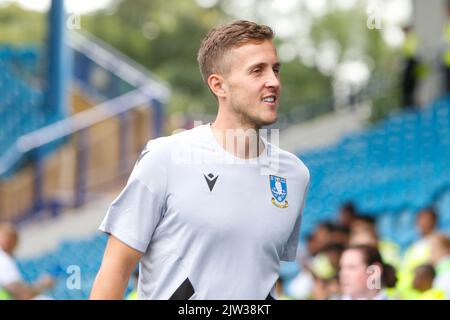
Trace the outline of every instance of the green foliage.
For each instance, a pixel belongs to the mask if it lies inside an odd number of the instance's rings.
[[[234,19],[221,12],[220,7],[200,8],[193,0],[168,2],[160,0],[147,1],[123,0],[117,3],[117,8],[113,14],[106,12],[100,12],[91,16],[83,17],[83,27],[95,35],[109,43],[148,68],[171,85],[173,94],[169,107],[170,112],[177,111],[192,113],[203,113],[214,114],[217,109],[217,103],[203,82],[198,69],[196,58],[198,48],[203,37],[211,27]],[[329,77],[325,77],[313,68],[308,68],[301,64],[299,60],[283,65],[281,74],[283,89],[282,111],[287,113],[295,108],[310,106],[318,97],[331,97],[331,87]]]
[[[45,15],[32,11],[27,11],[16,5],[8,5],[10,6],[0,8],[0,43],[6,43],[16,45],[31,44],[40,44],[45,39],[46,25],[46,19]]]
[[[373,64],[371,77],[366,90],[372,106],[371,122],[376,122],[382,119],[392,111],[400,108],[401,104],[400,98],[401,94],[400,83],[401,55],[386,46],[381,36],[380,31],[374,29],[367,33],[368,41],[366,42],[367,50],[370,54]]]
[[[281,109],[280,111],[290,115],[294,118],[310,118],[316,115],[323,113],[332,108],[332,91],[329,77],[322,75],[317,69],[307,67],[298,60],[282,64],[281,76],[282,84]]]
[[[356,6],[348,10],[341,10],[329,12],[321,18],[314,21],[311,32],[311,37],[316,44],[328,39],[332,39],[338,43],[340,49],[339,60],[341,61],[350,58],[345,55],[351,52],[350,59],[357,57],[362,58],[368,65],[370,69],[370,77],[368,83],[356,93],[361,101],[362,99],[371,104],[372,108],[371,121],[375,122],[381,119],[400,106],[400,93],[398,71],[400,68],[399,54],[389,47],[384,41],[381,34],[381,30],[368,28],[366,22],[365,8],[363,1],[359,1]]]
[[[116,11],[112,14],[105,12],[99,12],[94,15],[82,17],[82,26],[98,37],[106,41],[147,68],[170,84],[174,93],[169,106],[169,111],[181,111],[194,110],[198,112],[215,112],[217,107],[213,98],[202,81],[197,65],[196,57],[198,48],[202,38],[209,29],[224,18],[223,14],[217,8],[201,9],[192,0],[182,1],[165,1],[157,0],[149,1],[123,0],[118,3]]]
[[[191,114],[216,114],[217,102],[202,81],[196,60],[197,50],[203,37],[211,27],[239,18],[239,12],[233,17],[226,15],[219,5],[207,9],[199,7],[194,0],[173,1],[157,0],[115,0],[110,8],[81,16],[81,27],[103,40],[146,67],[172,87],[172,96],[169,106],[169,113],[176,112]],[[316,50],[323,42],[331,40],[338,44],[338,62],[352,58],[347,55],[349,51],[357,52],[369,63],[372,74],[371,79],[363,92],[372,102],[374,119],[378,119],[398,105],[398,82],[396,72],[399,68],[395,55],[385,44],[378,30],[371,30],[366,27],[366,17],[363,2],[358,2],[357,6],[349,10],[330,10],[322,17],[314,17],[308,37]],[[332,74],[324,75],[315,67],[305,66],[298,57],[290,62],[283,62],[281,73],[283,88],[281,111],[291,119],[309,118],[331,110],[333,106]],[[44,42],[47,22],[45,14],[24,10],[17,6],[11,5],[0,10],[0,41],[16,44]],[[289,39],[276,39],[277,45],[296,40],[296,37]],[[265,2],[254,2],[254,7],[261,5]]]

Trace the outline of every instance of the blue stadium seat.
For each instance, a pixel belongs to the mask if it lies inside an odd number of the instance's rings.
[[[428,107],[421,110],[396,112],[384,120],[363,132],[346,136],[336,145],[299,155],[311,172],[311,183],[303,220],[302,232],[311,232],[317,223],[326,219],[335,219],[339,205],[345,201],[352,200],[362,212],[380,216],[379,232],[384,236],[396,238],[403,248],[417,236],[414,230],[414,214],[421,208],[433,203],[437,193],[445,187],[450,187],[450,96],[437,100]],[[450,228],[450,200],[442,200],[438,208],[443,218],[441,227]],[[393,226],[395,221],[390,218],[400,219],[400,230]]]
[[[17,263],[24,276],[25,281],[32,282],[36,280],[41,276],[43,272],[47,272],[57,279],[56,287],[51,291],[50,296],[56,299],[87,299],[97,272],[98,272],[108,236],[99,233],[87,239],[62,241],[55,251],[33,259],[21,260]],[[78,265],[82,273],[80,290],[72,290],[67,287],[66,282],[68,277],[67,268],[72,265]]]
[[[2,155],[13,146],[16,140],[21,136],[51,123],[62,118],[58,114],[56,118],[49,108],[45,108],[44,101],[44,94],[41,89],[37,88],[34,80],[39,79],[38,70],[40,66],[38,49],[31,47],[16,48],[4,45],[0,47],[0,155]],[[53,149],[57,148],[59,144],[54,144]],[[13,170],[17,169],[17,166],[11,169]],[[6,174],[11,174],[14,172],[10,172]]]

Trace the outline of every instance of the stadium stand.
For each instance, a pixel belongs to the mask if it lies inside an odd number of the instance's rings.
[[[302,229],[303,234],[308,234],[317,222],[329,219],[334,220],[339,205],[350,199],[356,204],[360,211],[378,217],[380,221],[379,225],[381,234],[397,242],[404,248],[415,237],[411,233],[414,217],[413,213],[435,201],[445,211],[448,196],[444,193],[450,182],[450,125],[450,98],[442,98],[423,110],[396,113],[375,126],[363,132],[347,136],[337,144],[331,147],[300,155],[310,170],[312,177],[308,201],[305,211]],[[443,227],[448,227],[448,219],[443,221]]]
[[[88,197],[96,193],[100,185],[104,187],[128,173],[149,137],[160,135],[163,125],[163,108],[170,93],[168,87],[146,70],[116,50],[91,35],[73,32],[68,40],[74,63],[73,69],[68,65],[66,72],[73,74],[69,91],[71,103],[63,115],[46,106],[46,93],[45,61],[42,48],[28,47],[19,48],[6,45],[0,47],[0,134],[0,207],[1,218],[17,222],[38,218],[42,215],[57,215],[65,208],[81,206]],[[14,193],[22,193],[22,202],[15,201]]]
[[[0,51],[0,134],[0,219],[26,224],[47,219],[41,212],[49,212],[54,215],[60,213],[61,209],[81,206],[86,198],[90,200],[97,195],[99,184],[103,188],[109,183],[106,179],[121,179],[124,172],[129,172],[147,140],[154,135],[161,135],[163,117],[162,108],[170,93],[168,87],[155,78],[146,70],[94,37],[86,34],[73,34],[69,40],[75,64],[70,91],[72,109],[63,117],[45,107],[45,62],[42,57],[40,48],[2,45]],[[86,299],[100,263],[106,238],[101,234],[87,239],[63,242],[53,251],[18,260],[25,281],[31,283],[44,273],[48,273],[58,281],[49,296],[58,299]],[[66,283],[72,265],[81,269],[81,285],[77,290]],[[17,202],[17,193],[21,193],[21,200]]]
[[[100,265],[106,243],[107,236],[102,234],[97,234],[88,238],[76,241],[75,240],[62,242],[55,251],[33,259],[26,259],[19,261],[19,267],[24,275],[25,281],[32,282],[36,280],[40,274],[47,273],[53,276],[56,280],[57,286],[51,291],[51,296],[56,299],[87,299],[95,277]],[[71,272],[70,266],[76,266],[80,271],[80,286],[68,286],[66,282],[71,280],[67,277]],[[133,285],[130,283],[129,291]]]
[[[312,180],[303,221],[302,236],[309,234],[319,222],[329,220],[336,220],[337,209],[341,203],[351,199],[361,211],[377,218],[377,226],[380,238],[389,239],[404,249],[417,238],[415,227],[415,213],[421,208],[433,203],[440,214],[440,229],[450,233],[450,177],[448,173],[450,168],[450,140],[449,117],[450,98],[440,99],[422,111],[410,111],[396,113],[368,130],[347,136],[334,146],[300,155],[310,169]],[[98,234],[88,239],[62,243],[56,251],[34,259],[21,261],[20,266],[29,281],[33,280],[39,270],[44,270],[62,279],[52,294],[55,299],[83,299],[87,298],[92,282],[98,269],[106,240],[106,236]],[[68,290],[63,280],[68,265],[81,265],[83,272],[82,290]],[[281,274],[295,274],[295,270],[286,265]]]
[[[61,119],[61,116],[44,107],[44,91],[35,85],[39,69],[39,54],[37,48],[15,48],[3,45],[0,49],[0,68],[2,71],[0,74],[0,99],[2,102],[0,110],[0,154],[5,154],[9,149],[14,148],[14,142],[21,136]],[[21,162],[18,161],[4,175],[13,174]]]
[[[376,218],[376,226],[380,239],[392,241],[403,250],[420,237],[415,230],[416,213],[423,207],[434,205],[439,215],[439,229],[450,234],[450,97],[445,97],[420,110],[410,110],[395,113],[367,130],[350,134],[333,145],[305,153],[298,154],[308,167],[311,174],[311,183],[303,218],[301,234],[303,243],[320,222],[337,220],[339,206],[349,200],[356,204],[360,212]],[[74,56],[74,95],[77,101],[84,100],[83,106],[75,106],[74,113],[88,111],[96,104],[138,91],[146,94],[154,115],[161,111],[159,104],[168,96],[167,89],[138,66],[111,47],[87,34],[73,33],[70,43]],[[45,95],[40,81],[42,61],[38,49],[30,47],[19,49],[3,45],[0,49],[0,141],[0,156],[12,154],[19,137],[62,120],[61,115],[48,112],[44,105]],[[161,120],[140,125],[141,129],[133,133],[136,140],[131,150],[126,150],[129,124],[124,114],[136,106],[126,106],[122,111],[114,107],[118,104],[105,105],[89,116],[97,116],[111,112],[110,123],[91,132],[90,136],[105,139],[91,145],[85,144],[83,149],[79,149],[80,144],[90,141],[84,130],[78,130],[73,153],[78,152],[72,163],[83,164],[89,155],[96,161],[74,170],[67,169],[67,162],[62,170],[74,176],[69,181],[81,193],[107,183],[104,179],[129,172],[143,144],[147,140],[150,127],[160,134]],[[19,266],[26,281],[33,282],[42,273],[48,273],[57,279],[57,285],[50,294],[54,299],[87,299],[99,267],[106,242],[106,235],[96,233],[89,237],[61,242],[56,249],[33,258],[20,258]],[[0,209],[6,218],[22,212],[33,212],[32,201],[23,200],[32,197],[22,190],[22,201],[25,206],[11,209],[0,201]],[[21,157],[9,159],[4,176],[18,175],[26,154],[15,153]],[[74,288],[67,284],[69,271],[74,265],[81,270],[81,286]],[[281,273],[287,283],[298,271],[298,265],[284,264]],[[55,200],[56,195],[51,194],[49,205],[66,204]],[[0,193],[15,189],[9,185],[0,186]],[[61,145],[50,144],[45,150],[57,150]],[[32,186],[38,179],[33,176],[25,183]],[[74,202],[80,206],[82,202],[76,193]],[[79,125],[82,121],[76,120],[67,124]],[[13,192],[4,197],[15,200]],[[113,153],[115,158],[101,156]],[[130,280],[128,291],[134,286]],[[92,150],[92,154],[86,154],[85,150]],[[110,148],[104,152],[103,146]]]

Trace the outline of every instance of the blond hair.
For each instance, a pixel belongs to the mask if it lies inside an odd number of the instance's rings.
[[[260,43],[267,40],[272,41],[274,34],[271,28],[267,26],[258,24],[250,21],[239,20],[230,24],[211,29],[202,42],[198,52],[197,59],[202,77],[203,81],[207,84],[208,78],[211,74],[218,73],[223,73],[227,71],[224,68],[223,59],[225,55],[230,49],[238,47],[248,43]]]

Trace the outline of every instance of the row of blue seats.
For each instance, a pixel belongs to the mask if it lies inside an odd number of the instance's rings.
[[[350,135],[334,146],[299,156],[309,168],[311,173],[311,184],[305,209],[304,226],[305,231],[310,232],[317,222],[334,218],[339,205],[346,200],[353,200],[362,211],[373,214],[389,211],[396,211],[406,208],[414,212],[433,201],[434,194],[450,183],[450,107],[449,98],[439,100],[423,111],[403,112],[395,114],[379,124],[361,133]]]
[[[4,155],[12,148],[19,137],[61,119],[61,115],[57,114],[45,106],[44,92],[39,88],[43,85],[38,84],[41,78],[37,75],[38,67],[45,64],[38,53],[39,51],[32,47],[16,48],[8,46],[0,46],[0,156]],[[27,154],[19,159],[17,163],[8,163],[11,167],[6,174],[6,176],[12,175],[21,165],[26,160]],[[53,145],[46,146],[40,154],[51,152],[58,148],[62,140],[52,144]]]
[[[107,239],[106,235],[102,233],[96,233],[95,235],[86,239],[76,240],[67,240],[59,244],[58,248],[53,252],[48,253],[38,257],[18,261],[20,269],[24,276],[24,280],[30,283],[34,282],[45,273],[49,274],[56,279],[56,285],[48,295],[55,299],[61,300],[70,299],[87,299],[100,266]],[[131,278],[126,292],[128,292],[133,288],[133,282]],[[79,273],[80,278],[76,278]]]
[[[19,47],[2,44],[0,47],[0,63],[5,63],[16,66],[22,70],[26,73],[30,73],[34,74],[37,73],[40,64],[38,63],[42,60],[41,56],[40,51],[36,46],[32,45]]]
[[[17,74],[18,67],[25,69],[30,68],[32,64],[37,64],[37,55],[36,51],[31,49],[15,50],[11,47],[0,47],[0,146],[0,155],[4,153],[15,141],[19,136],[36,129],[46,124],[46,115],[43,106],[43,93],[39,90],[34,88]]]

